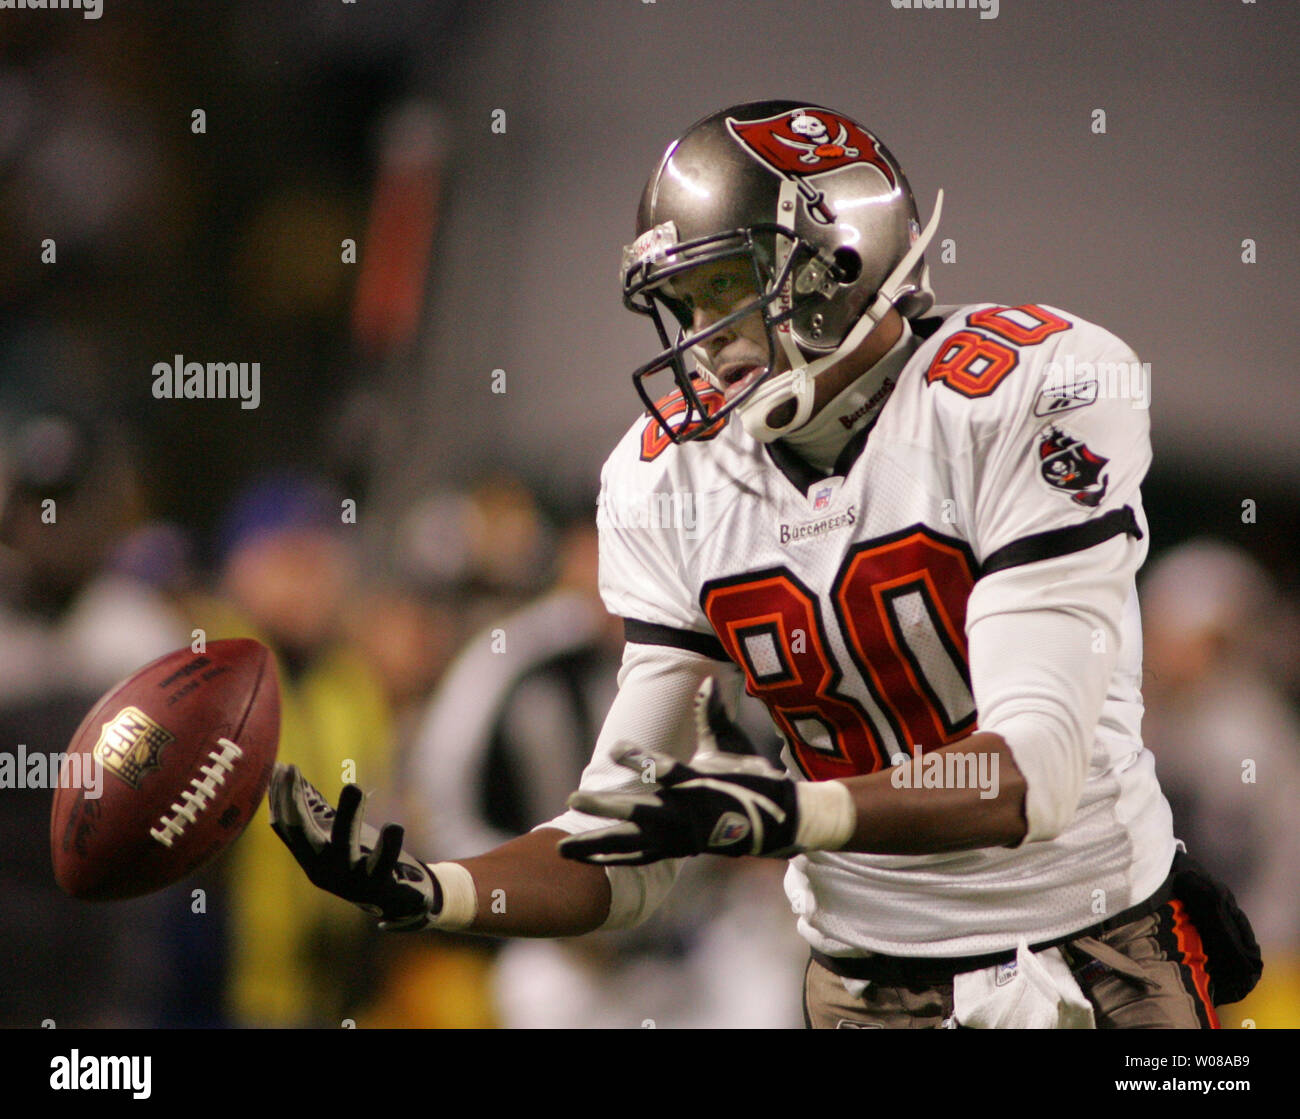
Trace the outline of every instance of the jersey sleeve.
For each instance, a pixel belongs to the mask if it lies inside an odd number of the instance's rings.
[[[694,699],[699,686],[710,674],[717,678],[724,697],[734,709],[742,681],[734,665],[721,665],[706,656],[679,649],[644,644],[628,643],[619,675],[619,690],[602,727],[590,761],[581,778],[580,789],[590,792],[630,792],[642,789],[639,773],[616,764],[614,755],[630,744],[688,762],[695,750]],[[610,912],[603,929],[630,927],[644,919],[663,901],[675,879],[681,860],[668,860],[642,867],[606,867],[611,889]],[[571,809],[541,827],[554,828],[574,834],[610,825],[615,822]]]
[[[949,491],[980,566],[967,611],[972,683],[981,729],[1002,735],[1026,779],[1027,842],[1054,838],[1070,824],[1087,778],[1102,708],[1128,690],[1119,680],[1140,672],[1140,636],[1130,614],[1136,573],[1148,549],[1139,487],[1150,465],[1148,370],[1127,345],[1099,327],[1038,306],[977,312],[968,318],[1003,340],[1014,358],[1000,383],[965,401],[944,397],[949,427]],[[1001,351],[989,346],[986,357],[996,363]],[[1027,341],[1014,346],[1008,334]]]
[[[989,327],[990,362],[1009,356],[1015,365],[981,397],[962,399],[945,381],[944,405],[958,428],[952,440],[951,485],[983,574],[1090,547],[1118,533],[1141,537],[1139,487],[1151,463],[1148,370],[1124,342],[1099,327],[1048,308],[1028,308],[998,308],[968,317]],[[1041,336],[1041,341],[1016,346],[1009,339]]]
[[[676,647],[717,660],[727,660],[724,652],[690,588],[685,552],[691,538],[702,531],[703,508],[691,486],[671,473],[672,450],[649,462],[641,461],[638,424],[620,444],[603,468],[597,518],[599,534],[599,589],[607,611],[624,620],[627,639],[635,643]]]
[[[1003,569],[977,581],[968,603],[967,621],[972,689],[978,705],[980,731],[996,733],[1005,740],[1026,782],[1026,842],[1056,838],[1072,823],[1092,762],[1098,725],[1107,702],[1122,703],[1133,698],[1140,673],[1134,576],[1144,550],[1141,542],[1120,534],[1090,548]],[[1130,722],[1117,712],[1116,723]]]

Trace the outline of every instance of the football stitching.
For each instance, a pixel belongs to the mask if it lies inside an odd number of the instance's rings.
[[[173,803],[170,807],[174,815],[164,815],[159,818],[159,826],[149,830],[151,837],[167,848],[172,847],[174,840],[183,836],[186,826],[197,822],[197,816],[217,794],[219,785],[224,784],[227,774],[233,771],[234,764],[244,753],[231,739],[221,738],[217,740],[221,751],[211,750],[208,756],[212,764],[199,766],[204,778],[195,777],[190,782],[191,789],[184,789],[180,795],[180,803]]]

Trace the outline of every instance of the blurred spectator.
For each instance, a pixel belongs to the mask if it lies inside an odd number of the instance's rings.
[[[562,812],[615,694],[622,647],[621,622],[605,613],[597,592],[595,524],[571,527],[562,538],[557,585],[534,603],[498,620],[471,640],[448,672],[426,714],[411,766],[413,799],[411,824],[431,853],[443,858],[485,851]]]
[[[392,748],[391,714],[381,681],[366,659],[341,637],[340,621],[346,602],[360,590],[341,499],[314,479],[280,474],[259,481],[236,499],[223,519],[220,536],[222,602],[195,601],[194,609],[209,638],[250,635],[268,644],[276,654],[281,686],[280,761],[297,764],[308,778],[334,796],[343,782],[355,781],[368,791],[383,789],[388,779]],[[232,966],[227,1007],[237,1025],[336,1026],[365,995],[373,946],[373,924],[357,911],[311,885],[271,831],[264,805],[223,864],[229,875]]]
[[[1232,1008],[1234,1020],[1255,1015],[1258,1025],[1300,1026],[1300,839],[1293,825],[1295,804],[1300,801],[1300,726],[1270,668],[1279,633],[1285,632],[1285,604],[1264,571],[1237,547],[1201,539],[1172,550],[1150,569],[1142,584],[1146,674],[1144,734],[1157,759],[1159,777],[1174,813],[1175,831],[1196,858],[1231,887],[1251,921],[1264,953],[1265,969],[1260,987],[1248,1002]]]
[[[141,573],[123,561],[132,548],[144,552],[144,537],[131,534],[144,529],[144,507],[138,477],[125,434],[107,421],[83,422],[69,414],[45,413],[28,419],[15,431],[10,448],[9,491],[0,520],[0,537],[8,583],[7,606],[0,607],[0,699],[48,690],[52,680],[68,681],[97,695],[131,671],[188,640],[178,612]],[[184,542],[176,542],[181,551],[174,562],[183,563]]]
[[[45,413],[22,421],[0,441],[6,447],[0,520],[0,750],[48,754],[64,751],[83,717],[105,690],[149,661],[188,642],[188,630],[161,586],[122,557],[148,551],[138,476],[128,436],[105,417],[89,424],[69,414]],[[212,921],[203,928],[205,953],[186,961],[171,932],[190,909],[191,883],[135,901],[93,906],[65,897],[54,884],[47,841],[53,789],[3,788],[0,792],[0,938],[5,945],[7,982],[0,983],[0,1026],[36,1026],[48,1018],[59,1027],[157,1025],[171,1017],[168,1008],[184,990],[189,1024],[205,1023],[212,1008],[204,997],[219,966],[219,927]],[[174,568],[182,565],[183,544],[178,540]]]
[[[791,923],[782,887],[785,865],[781,862],[708,858],[687,861],[666,903],[642,926],[629,932],[597,933],[566,941],[512,940],[499,955],[492,990],[505,1026],[517,1028],[613,1029],[640,1027],[718,1029],[802,1027],[801,980],[807,961],[807,947]]]
[[[396,739],[400,745],[414,739],[422,706],[449,662],[459,635],[456,613],[448,603],[435,600],[403,584],[392,583],[366,588],[346,603],[343,624],[347,640],[367,659],[378,676],[394,715]]]
[[[499,472],[463,490],[433,493],[405,513],[398,526],[393,551],[395,565],[406,579],[432,589],[456,588],[465,631],[470,632],[522,605],[543,588],[555,545],[553,530],[528,487],[514,475]]]

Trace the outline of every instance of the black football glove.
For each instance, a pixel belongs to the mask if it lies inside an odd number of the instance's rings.
[[[343,786],[337,812],[294,766],[276,765],[270,786],[269,801],[272,828],[293,854],[313,884],[381,918],[380,928],[392,931],[409,931],[427,928],[443,905],[439,883],[425,864],[402,852],[404,829],[392,822],[379,831],[363,822],[364,793],[355,783]]]
[[[568,804],[579,811],[628,822],[570,836],[559,843],[560,853],[570,859],[604,865],[642,865],[666,859],[707,853],[734,856],[748,855],[786,857],[797,852],[795,844],[798,816],[795,781],[754,753],[746,736],[728,717],[711,678],[706,679],[696,696],[695,713],[698,749],[689,766],[664,755],[629,748],[614,760],[639,773],[648,787],[644,793],[574,793]],[[719,752],[719,744],[746,750],[749,755]]]

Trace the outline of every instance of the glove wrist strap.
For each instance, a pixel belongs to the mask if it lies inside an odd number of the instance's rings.
[[[795,845],[802,850],[838,850],[852,837],[856,824],[856,810],[850,790],[840,781],[828,780],[817,782],[799,782],[795,788],[799,815],[795,838]]]
[[[438,913],[432,916],[430,923],[432,927],[449,931],[457,931],[470,928],[477,914],[477,891],[472,874],[461,864],[453,862],[441,862],[428,867],[437,880],[442,893],[442,904]]]

